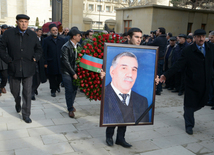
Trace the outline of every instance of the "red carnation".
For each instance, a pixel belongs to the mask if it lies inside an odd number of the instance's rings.
[[[85,53],[85,50],[80,51],[83,53]]]
[[[88,84],[85,84],[86,87],[88,87]]]
[[[89,54],[91,52],[88,50],[86,50],[86,54]]]
[[[94,53],[95,52],[93,48],[92,50],[90,51]]]
[[[120,38],[121,39],[123,39],[122,35]]]
[[[93,38],[94,43],[96,40],[96,38]]]
[[[105,54],[103,53],[99,54],[102,56]]]
[[[86,89],[83,89],[83,92],[86,92]]]
[[[93,86],[93,85],[91,85],[90,87],[92,90]]]
[[[92,82],[90,80],[89,85],[92,85]]]
[[[100,86],[102,89],[102,84]]]
[[[105,41],[105,38],[103,38],[102,41]]]
[[[108,43],[110,43],[110,40],[107,40]]]
[[[100,49],[102,45],[100,44],[98,46]]]
[[[93,96],[90,96],[90,99],[93,99]]]
[[[116,43],[120,43],[119,39],[117,42],[116,40]]]
[[[114,40],[111,40],[111,43],[114,43]]]
[[[83,48],[86,49],[87,49],[87,46],[84,45]]]
[[[85,72],[83,69],[82,73],[84,74]]]
[[[88,97],[89,93],[89,92],[87,92],[86,94]]]
[[[97,42],[92,43],[96,46],[97,44]]]
[[[96,93],[96,89],[92,92]]]
[[[86,46],[89,46],[91,44],[87,43]]]
[[[99,53],[101,53],[101,50],[99,49],[96,51]]]
[[[84,87],[84,84],[81,84],[81,87]]]
[[[90,91],[90,88],[87,88],[87,91]]]
[[[96,46],[93,48],[96,50],[99,48]]]
[[[100,39],[103,37],[100,35],[97,37]]]
[[[83,83],[83,80],[81,80],[81,83]]]
[[[80,75],[79,78],[82,79],[82,75]]]
[[[91,77],[89,77],[88,79],[90,82],[91,78]],[[89,72],[88,75],[86,76],[89,76]]]
[[[86,73],[86,76],[89,76],[89,73]]]
[[[94,47],[91,45],[89,45],[89,49],[92,49]]]
[[[100,40],[97,42],[101,43],[103,41]]]
[[[94,53],[94,56],[97,57],[99,55],[96,53]]]
[[[102,58],[101,54],[100,56],[99,54],[98,58]]]

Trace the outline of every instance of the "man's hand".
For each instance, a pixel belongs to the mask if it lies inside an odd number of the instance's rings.
[[[75,79],[79,78],[78,77],[77,74],[73,75],[74,80]]]
[[[155,81],[156,85],[158,85],[160,80],[158,74],[157,77],[156,76]]]
[[[103,70],[104,69],[101,69],[100,78],[103,79],[106,74]]]
[[[165,83],[166,79],[167,78],[163,75],[162,74],[159,81],[163,83]]]
[[[37,59],[33,58],[33,61],[36,62],[36,60]]]
[[[48,65],[44,65],[44,66],[46,69]]]

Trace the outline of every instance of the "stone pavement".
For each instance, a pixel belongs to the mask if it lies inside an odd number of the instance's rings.
[[[14,101],[7,84],[7,94],[3,94],[0,98],[0,155],[50,155],[54,154],[65,155],[127,155],[186,155],[214,155],[214,111],[210,110],[210,107],[206,107],[195,113],[196,123],[193,136],[186,134],[184,130],[183,111],[182,102],[183,104],[183,96],[181,97],[166,90],[164,90],[161,96],[156,96],[156,104],[154,125],[142,126],[128,126],[126,134],[126,141],[133,145],[133,147],[129,149],[116,145],[112,147],[108,147],[105,142],[105,127],[99,127],[100,102],[91,102],[86,99],[82,93],[78,93],[75,103],[76,113],[75,112],[76,118],[74,119],[69,118],[67,113],[64,94],[64,88],[61,88],[61,93],[57,93],[57,97],[51,97],[48,83],[40,85],[39,94],[36,98],[36,101],[32,101],[32,106],[31,117],[33,122],[31,124],[27,124],[21,119],[21,115],[16,113],[14,106]]]

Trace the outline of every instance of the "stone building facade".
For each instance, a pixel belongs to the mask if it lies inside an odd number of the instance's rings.
[[[52,21],[52,11],[51,0],[0,0],[0,25],[5,24],[11,25],[15,26],[16,22],[16,20],[15,18],[17,14],[27,14],[30,18],[29,25],[31,26],[35,26],[37,16],[39,20],[39,26],[41,26],[45,23],[51,21]]]

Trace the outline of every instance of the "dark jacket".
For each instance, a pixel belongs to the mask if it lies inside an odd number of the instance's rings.
[[[166,34],[162,34],[160,35],[153,40],[155,41],[148,42],[147,45],[152,46],[158,46],[159,48],[159,57],[158,55],[159,59],[164,59],[165,51],[166,51],[167,43]]]
[[[38,61],[42,55],[42,49],[40,44],[37,38],[36,33],[32,31],[27,29],[23,36],[22,35],[19,31],[18,27],[7,30],[4,34],[1,39],[0,44],[0,57],[4,62],[8,64],[8,71],[9,75],[16,77],[29,77],[35,74],[35,68],[36,62],[33,61],[33,57],[34,58]],[[6,52],[6,48],[8,49],[8,53]]]
[[[184,48],[190,45],[186,42],[182,44],[179,43],[175,48],[173,51],[172,60],[172,65],[180,58]]]
[[[208,96],[210,85],[211,80],[213,72],[214,62],[214,45],[213,45],[209,43],[205,42],[205,46],[206,54],[204,58],[204,55],[198,49],[195,43],[185,48],[182,53],[181,57],[168,71],[164,73],[166,80],[169,78],[179,70],[186,67],[185,72],[185,89],[184,106],[189,107],[202,107],[206,104],[208,100]]]
[[[51,36],[47,37],[43,40],[43,45],[44,57],[45,59],[44,64],[47,65],[47,73],[50,75],[54,75],[61,74],[60,69],[60,61],[61,49],[64,44],[65,44],[65,40],[62,38],[58,36],[56,39],[57,41],[55,42],[53,37]]]
[[[169,49],[170,45],[168,45],[166,50],[164,58],[164,62],[163,71],[165,71],[169,69],[170,67],[171,69],[172,63],[172,57],[174,50],[177,45],[176,43],[172,49],[171,49],[168,59],[168,63],[166,60],[166,55]]]
[[[0,70],[7,70],[8,69],[8,65],[1,59],[0,60]],[[0,41],[2,36],[3,35],[0,35]]]
[[[110,84],[108,84],[105,88],[104,110],[103,123],[104,124],[113,124],[122,123],[126,122],[123,117],[122,113],[119,107],[118,99],[117,99],[118,97],[114,91]],[[135,123],[139,117],[145,112],[148,107],[148,102],[146,97],[140,95],[133,91],[131,91],[130,102],[134,103],[133,104],[133,112]],[[149,113],[147,113],[147,115],[139,122],[149,122]],[[132,123],[134,123],[133,121]]]
[[[61,72],[62,74],[66,74],[72,76],[76,74],[75,69],[75,60],[76,62],[75,56],[76,52],[74,47],[73,46],[73,45],[70,40],[66,42],[63,46],[61,50]]]

